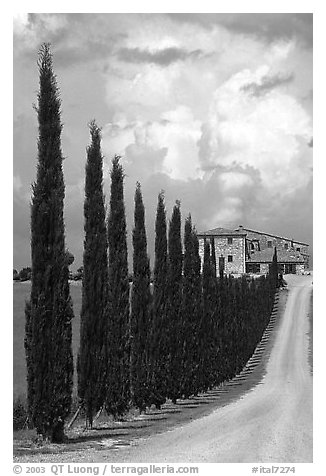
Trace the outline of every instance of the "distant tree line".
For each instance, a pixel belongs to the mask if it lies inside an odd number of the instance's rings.
[[[31,280],[32,272],[32,271],[31,267],[25,267],[18,271],[16,270],[18,269],[13,269],[13,280],[15,281],[19,281],[23,282],[26,281]]]
[[[169,398],[172,402],[206,391],[235,376],[243,367],[254,351],[269,321],[277,283],[277,257],[268,276],[250,280],[246,277],[237,279],[216,273],[215,251],[209,240],[205,242],[203,264],[200,259],[198,238],[190,216],[185,219],[183,243],[181,237],[181,206],[179,200],[174,205],[171,217],[167,222],[163,191],[158,196],[155,229],[155,254],[152,288],[145,223],[145,210],[140,183],[136,183],[133,232],[133,268],[132,283],[128,271],[127,238],[124,196],[124,172],[118,155],[112,160],[110,198],[107,214],[103,186],[103,157],[101,151],[101,130],[93,120],[90,126],[91,143],[88,148],[85,171],[84,240],[80,342],[77,363],[79,402],[88,426],[92,427],[96,414],[104,409],[116,418],[122,416],[133,406],[142,412],[152,405],[160,408]],[[69,291],[69,261],[66,254],[63,215],[64,184],[62,170],[60,104],[49,45],[41,47],[39,60],[40,86],[38,112],[39,128],[37,180],[33,187],[31,211],[32,286],[30,299],[26,304],[25,348],[27,365],[28,405],[30,422],[41,436],[52,441],[63,441],[64,425],[71,410],[72,381],[73,369],[71,343],[72,304]]]
[[[23,267],[18,273],[17,269],[13,269],[13,280],[22,282],[31,280],[32,276],[32,268],[30,267]],[[72,253],[68,250],[66,250],[65,255],[66,263],[68,267],[74,262],[74,257]],[[76,274],[73,274],[69,272],[69,278],[74,279],[81,279],[82,275],[82,267],[78,269]]]

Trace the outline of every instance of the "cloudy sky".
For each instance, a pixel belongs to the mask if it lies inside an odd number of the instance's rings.
[[[289,237],[312,244],[312,14],[150,14],[44,14],[16,15],[14,21],[14,235],[14,268],[30,265],[29,226],[31,184],[35,178],[37,149],[37,117],[32,105],[36,103],[38,86],[37,52],[42,42],[51,42],[55,68],[61,93],[63,130],[62,142],[66,188],[65,214],[67,246],[75,256],[75,268],[82,264],[84,171],[89,134],[87,125],[94,117],[102,128],[106,194],[109,198],[109,171],[113,154],[120,154],[126,175],[125,192],[129,239],[133,224],[133,198],[136,181],[141,181],[146,211],[149,250],[151,254],[154,246],[154,225],[158,192],[164,189],[169,217],[176,198],[181,200],[183,219],[190,212],[197,229],[201,231],[220,226],[244,226]]]

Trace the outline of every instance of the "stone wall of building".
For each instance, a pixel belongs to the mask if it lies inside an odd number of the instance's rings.
[[[303,274],[305,269],[304,264],[298,264],[294,263],[290,266],[293,266],[293,271],[287,269],[287,265],[282,265],[281,268],[283,269],[279,269],[279,272],[285,273],[292,272],[294,273],[294,268],[295,270],[295,274],[300,275],[302,275]],[[269,263],[260,263],[260,274],[265,274],[269,273]]]
[[[282,249],[286,250],[291,248],[291,240],[282,238],[280,237],[275,237],[265,234],[257,232],[251,231],[247,231],[247,239],[250,240],[259,240],[260,250],[263,250],[267,248],[272,248],[276,247],[278,249]]]
[[[214,236],[214,241],[217,269],[217,275],[219,272],[219,261],[220,257],[224,257],[224,270],[225,274],[240,274],[245,272],[245,236]],[[199,236],[199,251],[202,263],[203,263],[204,251],[204,237]],[[206,240],[211,244],[211,237],[206,236]],[[227,238],[232,239],[232,243],[231,244]]]
[[[276,247],[278,251],[279,250],[289,250],[299,251],[303,256],[305,263],[304,267],[307,269],[309,268],[309,247],[302,243],[289,239],[253,231],[244,229],[247,233],[247,239],[249,243],[253,240],[258,240],[259,242],[260,250],[263,250],[267,248],[272,248]],[[250,253],[250,246],[249,251]]]

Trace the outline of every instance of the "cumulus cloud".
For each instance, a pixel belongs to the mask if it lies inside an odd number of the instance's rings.
[[[200,175],[198,159],[197,143],[201,134],[200,129],[201,123],[194,118],[190,109],[184,106],[180,106],[174,110],[163,112],[159,121],[147,122],[138,121],[126,124],[123,119],[114,124],[108,124],[103,131],[103,137],[104,151],[114,150],[119,154],[125,157],[126,170],[138,171],[140,176],[158,172],[165,172],[172,178],[186,180]]]
[[[302,160],[302,156],[307,150],[302,147],[301,140],[307,143],[311,136],[311,124],[309,116],[300,104],[291,96],[281,91],[273,89],[266,95],[252,95],[246,87],[249,84],[263,84],[268,68],[264,66],[255,71],[244,70],[233,76],[216,90],[210,111],[208,121],[202,126],[203,133],[199,142],[201,166],[207,172],[213,170],[218,165],[230,166],[235,163],[243,166],[248,165],[258,170],[263,184],[267,189],[283,194],[307,183],[311,174],[311,157],[307,155]]]

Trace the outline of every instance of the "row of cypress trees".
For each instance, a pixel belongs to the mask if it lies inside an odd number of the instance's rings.
[[[101,132],[94,120],[90,124],[91,145],[87,148],[84,213],[84,246],[80,346],[77,360],[78,396],[90,427],[96,413],[103,408],[114,417],[122,415],[133,405],[143,411],[152,404],[159,408],[168,399],[186,398],[213,387],[235,375],[250,357],[269,319],[276,283],[273,270],[268,277],[249,282],[216,275],[216,261],[214,248],[210,242],[205,242],[203,265],[200,258],[198,237],[189,216],[185,219],[184,244],[181,238],[181,204],[177,201],[167,224],[163,191],[158,196],[155,230],[155,256],[152,291],[145,225],[145,213],[140,184],[136,186],[133,236],[133,281],[131,290],[128,277],[127,239],[124,197],[124,172],[117,155],[112,162],[110,201],[107,219],[103,183],[103,159],[101,151]],[[60,119],[61,104],[49,45],[44,43],[39,56],[40,88],[37,108],[39,124],[37,180],[33,187],[31,211],[32,285],[30,300],[25,304],[26,324],[25,341],[28,389],[28,403],[30,419],[39,434],[52,441],[63,441],[65,421],[71,409],[73,366],[71,345],[73,309],[69,291],[68,272],[63,215],[64,187],[60,138],[62,127]]]
[[[129,291],[127,258],[126,225],[123,191],[124,174],[118,157],[113,159],[111,175],[111,192],[108,223],[108,243],[105,242],[105,210],[102,187],[102,158],[99,146],[100,131],[92,122],[91,127],[92,144],[88,150],[88,162],[86,168],[85,237],[83,300],[94,303],[94,317],[90,314],[82,313],[81,342],[79,365],[79,396],[90,425],[95,413],[104,406],[108,413],[118,417],[135,405],[141,412],[153,404],[159,408],[168,399],[175,403],[180,398],[186,398],[211,388],[233,377],[241,370],[252,354],[269,320],[277,282],[277,258],[275,252],[270,275],[249,281],[247,277],[239,279],[216,274],[215,245],[208,240],[204,244],[203,266],[200,259],[198,238],[189,214],[185,221],[183,244],[181,230],[181,209],[179,200],[175,203],[170,221],[167,223],[163,191],[158,196],[155,230],[155,254],[153,288],[151,292],[151,276],[145,225],[145,212],[140,183],[136,185],[133,235],[133,283]],[[103,253],[87,260],[89,248],[95,254],[96,240],[102,234]],[[89,195],[94,201],[94,207],[86,210],[88,174],[93,180]],[[97,145],[97,165],[93,169],[91,160],[94,140]],[[96,405],[91,405],[84,396],[89,393],[96,399]],[[100,217],[101,225],[98,230],[93,220]],[[109,260],[107,265],[105,245],[109,248]],[[100,352],[102,345],[108,350]],[[96,286],[90,286],[96,278]],[[95,299],[100,292],[101,299]],[[92,332],[85,332],[88,326]],[[97,347],[97,335],[100,343]]]

